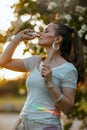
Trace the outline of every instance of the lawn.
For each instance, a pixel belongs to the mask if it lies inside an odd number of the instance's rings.
[[[3,112],[19,112],[21,109],[26,99],[27,98],[23,96],[19,97],[15,97],[11,96],[9,97],[0,97],[0,111]]]

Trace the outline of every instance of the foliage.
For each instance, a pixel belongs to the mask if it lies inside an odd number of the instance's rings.
[[[22,96],[26,95],[26,90],[25,81],[26,77],[25,79],[26,76],[24,76],[18,79],[10,80],[6,80],[4,79],[0,81],[0,96],[4,96],[2,95],[7,96],[19,96],[24,95]]]
[[[72,125],[73,121],[76,119],[81,120],[83,122],[81,126],[80,130],[83,130],[87,128],[87,88],[83,89],[78,89],[77,91],[75,104],[72,110],[67,116],[68,120],[66,126],[65,124],[64,130],[68,130]]]
[[[15,34],[19,31],[26,28],[32,28],[36,31],[41,31],[46,25],[47,24],[54,21],[63,22],[66,24],[67,24],[72,27],[74,27],[77,29],[78,33],[82,40],[84,47],[84,51],[85,65],[87,68],[87,5],[86,7],[87,3],[85,0],[84,1],[83,3],[81,0],[76,1],[78,0],[19,0],[19,2],[13,5],[11,8],[14,8],[14,13],[16,20],[11,22],[11,27],[7,30],[6,34],[6,38],[7,37],[11,36]],[[43,49],[37,49],[40,48],[35,45],[31,45],[33,46],[33,51],[30,52],[33,54],[43,52]],[[24,49],[26,50],[30,49],[28,48],[29,49]]]
[[[24,97],[26,96],[0,96],[0,112],[18,112],[19,113],[22,108],[26,98]]]

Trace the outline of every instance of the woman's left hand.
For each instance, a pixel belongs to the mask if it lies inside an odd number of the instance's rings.
[[[42,68],[41,72],[42,78],[43,76],[46,83],[53,81],[52,80],[52,71],[49,65],[50,64],[44,64]]]

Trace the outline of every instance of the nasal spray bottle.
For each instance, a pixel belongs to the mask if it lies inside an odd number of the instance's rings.
[[[39,37],[40,35],[36,32],[28,32],[27,34],[30,36],[34,36]]]

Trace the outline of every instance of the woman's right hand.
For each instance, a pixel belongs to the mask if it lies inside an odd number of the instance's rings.
[[[21,59],[17,59],[12,57],[16,48],[20,41],[25,40],[30,40],[34,39],[37,35],[37,33],[34,35],[29,35],[29,32],[34,32],[34,31],[30,29],[27,29],[23,30],[16,34],[15,36],[11,41],[11,42],[7,47],[0,57],[0,66],[5,67],[5,68],[13,70],[22,72],[26,72],[27,71],[22,60]]]
[[[13,41],[18,43],[19,42],[25,40],[31,40],[35,38],[36,38],[37,34],[33,35],[30,35],[27,33],[32,32],[34,31],[30,29],[26,29],[24,30],[23,30],[16,34],[13,40]]]

